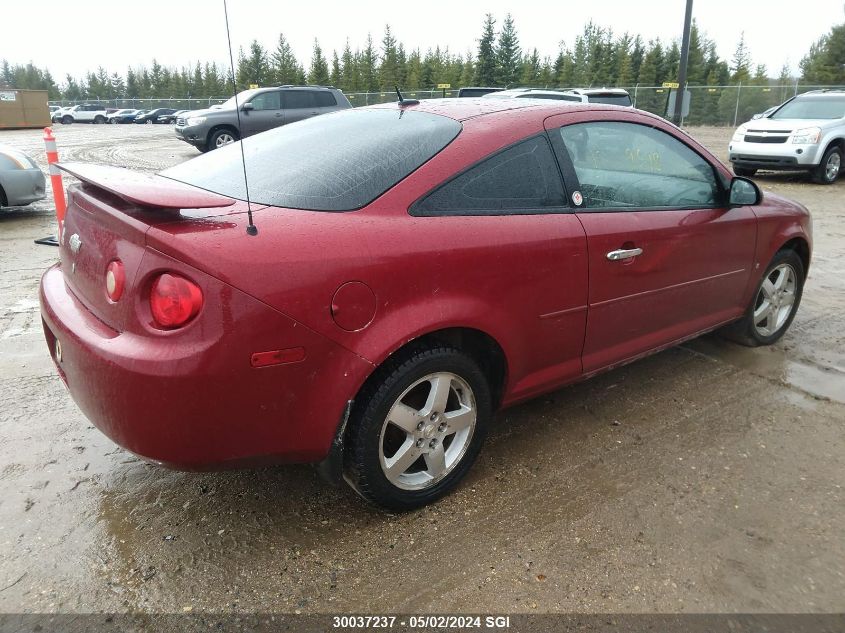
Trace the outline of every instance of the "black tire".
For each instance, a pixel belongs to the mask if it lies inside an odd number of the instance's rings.
[[[202,153],[205,153],[209,151],[209,147],[206,145],[199,145],[201,146],[196,146],[198,150]]]
[[[62,124],[71,124],[75,121],[74,120],[71,116],[67,115],[64,115],[61,120]]]
[[[742,345],[753,347],[773,344],[783,336],[790,326],[800,305],[805,277],[805,272],[802,260],[793,249],[784,249],[777,252],[756,286],[753,297],[743,317],[737,321],[722,329],[720,333],[727,338]],[[762,334],[755,325],[754,313],[761,303],[762,294],[761,292],[764,282],[771,277],[776,269],[784,264],[792,267],[795,274],[794,300],[787,318],[775,331],[768,335]]]
[[[106,118],[102,115],[98,115],[94,118],[93,123],[96,124],[102,124],[106,122]]]
[[[344,461],[347,481],[367,501],[392,511],[406,511],[427,505],[452,490],[469,470],[481,449],[492,413],[492,396],[487,379],[475,360],[458,349],[443,344],[435,347],[422,347],[399,354],[381,367],[357,397],[348,426]],[[387,444],[387,431],[382,437],[382,428],[396,428],[387,426],[388,414],[405,392],[416,383],[435,373],[451,373],[469,387],[469,395],[462,389],[463,397],[469,397],[475,406],[475,426],[452,466],[448,467],[443,476],[420,488],[411,490],[400,487],[389,480],[381,463],[383,444]],[[425,429],[419,427],[420,441],[427,442],[435,423],[428,425],[428,420],[433,418],[421,418],[420,426],[427,425]],[[444,435],[442,444],[444,452],[450,449],[449,440]],[[425,468],[427,457],[418,451],[420,464]],[[457,396],[457,391],[450,391],[449,402]],[[452,435],[452,442],[458,441],[458,435]],[[412,464],[407,472],[414,470]]]
[[[2,187],[1,185],[0,188],[0,208],[8,206],[8,201],[5,192]]]
[[[734,166],[733,171],[736,176],[744,177],[748,178],[753,177],[756,173],[758,169],[751,168],[747,168]]]
[[[219,147],[218,142],[224,135],[230,136],[235,142],[239,140],[239,135],[232,128],[223,128],[215,130],[211,133],[208,140],[207,147],[210,151]]]
[[[842,158],[843,158],[842,151],[838,146],[832,146],[826,151],[819,165],[811,171],[811,177],[813,181],[818,184],[833,184],[841,172]]]

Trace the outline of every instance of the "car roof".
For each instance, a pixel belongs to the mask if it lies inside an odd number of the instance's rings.
[[[589,95],[601,94],[602,95],[625,95],[629,94],[626,90],[619,88],[586,88],[582,89],[571,89],[566,91],[566,92],[578,94]]]
[[[531,108],[533,113],[541,114],[547,116],[584,110],[601,110],[624,111],[630,112],[631,108],[611,105],[561,101],[557,100],[524,98],[520,99],[495,99],[481,97],[477,98],[461,98],[429,99],[423,100],[416,104],[403,105],[403,110],[426,112],[443,116],[461,121],[502,112]],[[399,109],[399,104],[395,102],[366,106],[371,109]]]

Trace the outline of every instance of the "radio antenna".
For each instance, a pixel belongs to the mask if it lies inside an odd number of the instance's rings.
[[[239,134],[242,129],[241,122],[240,108],[239,106],[234,62],[228,16],[227,5],[227,1],[223,0],[223,3],[231,70],[231,75],[238,127]],[[239,142],[241,154],[247,206],[248,218],[247,234],[253,236],[257,235],[258,231],[257,227],[253,221],[249,190],[248,180],[243,141]]]

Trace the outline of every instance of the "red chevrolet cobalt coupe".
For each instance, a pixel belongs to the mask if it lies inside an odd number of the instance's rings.
[[[61,241],[61,262],[45,272],[40,291],[45,335],[56,367],[82,411],[116,443],[149,460],[182,469],[209,469],[281,461],[320,462],[324,473],[345,479],[367,500],[393,510],[421,507],[451,490],[472,467],[494,411],[719,328],[748,346],[771,344],[785,334],[799,305],[811,254],[811,221],[806,209],[736,177],[692,138],[658,117],[627,108],[531,100],[459,99],[369,107],[322,116],[251,137],[238,143],[151,176],[114,168],[69,164],[63,167],[82,181],[69,189],[69,207]],[[247,197],[258,234],[248,233]]]

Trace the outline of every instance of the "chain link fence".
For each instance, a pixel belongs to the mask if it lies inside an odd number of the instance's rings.
[[[787,85],[763,85],[687,86],[688,108],[682,119],[683,125],[710,125],[735,126],[766,110],[782,103],[791,97],[812,90],[845,90],[845,86],[804,85],[796,83]],[[181,109],[202,109],[226,101],[229,97],[206,98],[126,99],[101,100],[96,98],[80,101],[50,101],[51,105],[67,106],[76,104],[98,102],[109,108],[127,108],[150,109],[162,107]],[[662,116],[668,116],[670,100],[677,96],[676,90],[660,86],[646,86],[638,85],[622,87],[630,94],[635,107]],[[352,92],[346,95],[353,107],[357,107],[395,101],[397,97],[394,91]],[[403,97],[414,99],[426,99],[458,96],[458,89],[441,90],[403,90]]]

